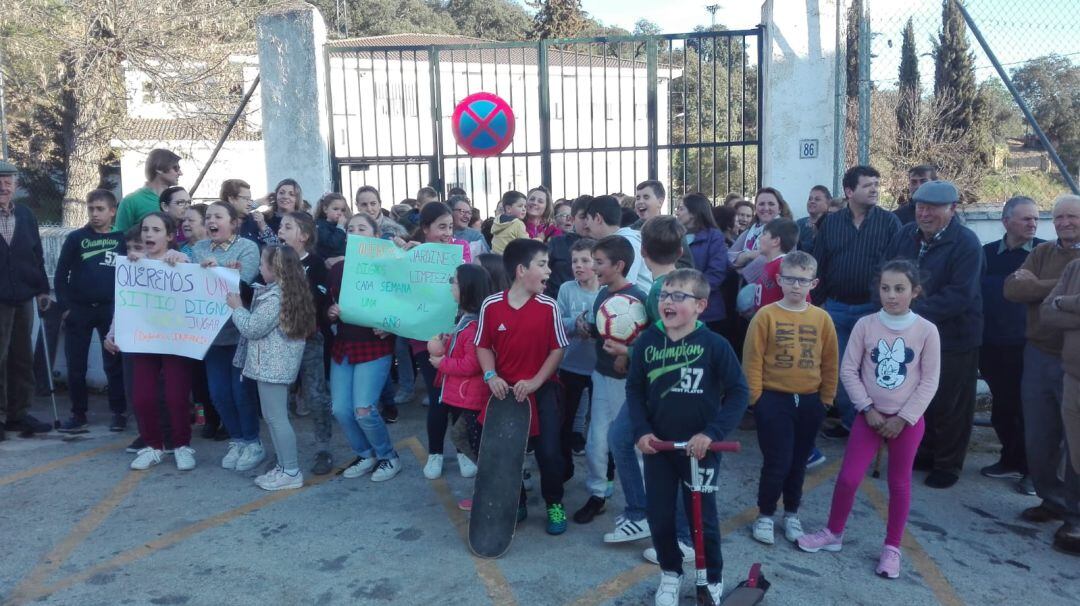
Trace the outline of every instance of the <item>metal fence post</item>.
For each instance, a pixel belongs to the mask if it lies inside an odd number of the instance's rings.
[[[550,93],[549,70],[548,41],[541,39],[538,43],[538,66],[540,130],[541,164],[541,181],[550,191],[552,187],[551,136]]]
[[[432,45],[428,48],[429,68],[429,83],[431,99],[432,141],[434,155],[433,162],[431,180],[440,184],[440,196],[445,195],[445,187],[443,151],[442,128],[441,81],[439,51]]]
[[[859,76],[858,99],[859,106],[858,125],[858,142],[857,149],[859,165],[870,165],[869,145],[870,137],[871,72],[870,68],[871,56],[870,48],[871,44],[871,32],[869,22],[869,7],[864,3],[862,13],[859,17]]]
[[[657,96],[658,48],[656,38],[649,38],[646,42],[647,70],[647,114],[646,118],[648,170],[648,178],[652,180],[659,180],[658,153],[658,101]]]

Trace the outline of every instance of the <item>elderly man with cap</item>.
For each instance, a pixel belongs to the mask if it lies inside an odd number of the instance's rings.
[[[43,312],[49,305],[49,283],[44,268],[43,251],[36,219],[27,207],[14,204],[13,199],[17,186],[17,168],[6,162],[0,162],[0,411],[6,415],[0,433],[0,439],[4,438],[4,431],[14,431],[24,435],[49,431],[52,427],[35,419],[28,413],[35,390],[33,367],[32,334],[35,302]]]
[[[948,488],[956,483],[961,472],[971,434],[975,402],[979,349],[982,343],[983,315],[980,279],[984,263],[981,244],[977,236],[955,217],[959,194],[952,182],[932,181],[919,187],[913,195],[916,221],[902,227],[889,244],[890,258],[906,258],[917,264],[923,277],[922,294],[912,302],[911,310],[935,324],[941,340],[941,365],[939,387],[925,414],[926,432],[915,461],[915,469],[928,470],[926,485],[935,488]]]
[[[1054,547],[1066,552],[1080,555],[1080,477],[1070,464],[1066,466],[1064,479],[1059,478],[1058,471],[1063,454],[1061,446],[1064,435],[1062,413],[1066,364],[1072,367],[1074,350],[1066,346],[1067,317],[1051,311],[1070,309],[1059,300],[1057,309],[1048,309],[1044,302],[1074,292],[1075,284],[1066,284],[1056,291],[1068,265],[1080,256],[1080,196],[1062,194],[1055,202],[1052,212],[1057,241],[1040,244],[1029,255],[1021,267],[1006,279],[1004,286],[1005,299],[1027,305],[1027,323],[1021,391],[1028,472],[1041,503],[1022,512],[1021,517],[1028,522],[1043,523],[1060,520],[1066,522],[1055,535]]]

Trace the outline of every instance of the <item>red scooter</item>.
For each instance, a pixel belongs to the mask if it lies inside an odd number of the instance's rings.
[[[691,455],[687,449],[687,442],[655,441],[651,445],[658,451],[669,451],[684,450],[690,458],[690,474],[694,484],[687,484],[692,496],[692,527],[695,555],[695,572],[696,602],[698,606],[720,606],[713,601],[707,587],[707,576],[704,545],[702,511],[702,493],[716,491],[716,487],[702,484],[702,478],[697,458]],[[729,606],[752,606],[760,602],[769,587],[769,583],[760,572],[760,563],[755,563],[751,568],[748,579],[742,582],[723,600],[723,604]],[[740,442],[714,442],[709,447],[712,452],[739,452],[741,448]]]

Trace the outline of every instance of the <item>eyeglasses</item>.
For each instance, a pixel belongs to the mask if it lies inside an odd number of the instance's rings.
[[[469,208],[461,208],[459,209],[454,209],[453,212],[461,214],[471,214],[473,209]]]
[[[172,200],[169,204],[181,207],[189,206],[192,202],[192,199],[180,199],[178,200]]]
[[[659,294],[659,301],[664,301],[668,299],[675,303],[681,303],[688,299],[700,300],[704,298],[698,297],[691,294],[679,291],[661,291]]]
[[[567,219],[571,217],[571,213],[560,213],[555,215],[555,218],[558,219],[562,220]]]
[[[777,280],[782,284],[790,286],[795,285],[806,287],[810,286],[813,282],[815,278],[806,278],[780,275]]]

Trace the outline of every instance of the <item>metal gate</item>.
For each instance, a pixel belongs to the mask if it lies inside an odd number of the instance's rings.
[[[654,36],[612,37],[527,42],[431,44],[431,36],[409,35],[333,41],[326,48],[334,184],[339,191],[352,192],[365,183],[379,188],[386,206],[414,196],[419,188],[430,185],[443,196],[453,187],[462,187],[483,214],[490,214],[503,191],[547,185],[556,197],[623,192],[632,194],[635,184],[646,179],[661,179],[674,197],[697,191],[719,200],[728,192],[751,193],[759,187],[761,126],[760,64],[763,38],[759,29]],[[514,141],[501,155],[488,158],[469,157],[454,141],[450,120],[456,103],[479,90],[495,93],[510,102],[517,124]],[[438,36],[440,42],[472,39]]]

